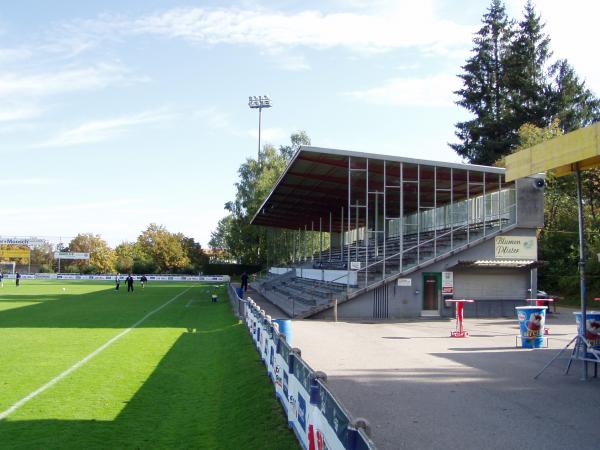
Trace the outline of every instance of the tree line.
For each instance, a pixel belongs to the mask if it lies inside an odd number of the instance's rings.
[[[62,260],[60,271],[67,273],[112,273],[116,272],[127,273],[198,273],[204,271],[210,261],[199,243],[183,234],[170,232],[163,226],[152,223],[142,232],[134,242],[124,242],[113,248],[98,234],[88,233],[79,234],[67,244],[58,244],[55,248],[49,241],[31,250],[31,263],[41,272],[53,272],[58,270],[58,264],[54,257],[54,251],[90,253],[90,260]]]

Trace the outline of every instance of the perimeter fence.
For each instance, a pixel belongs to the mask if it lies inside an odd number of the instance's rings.
[[[369,437],[370,428],[367,421],[363,419],[354,419],[331,392],[326,384],[326,375],[322,372],[313,370],[302,358],[300,349],[293,348],[288,344],[276,323],[250,298],[241,299],[230,283],[229,288],[229,297],[234,311],[246,326],[266,368],[267,374],[274,385],[275,394],[282,406],[288,421],[302,447],[306,450],[376,450],[375,446]]]

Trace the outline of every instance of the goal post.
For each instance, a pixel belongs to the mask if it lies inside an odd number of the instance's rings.
[[[2,261],[4,262],[0,262],[0,273],[5,274],[15,274],[16,263],[13,261]]]

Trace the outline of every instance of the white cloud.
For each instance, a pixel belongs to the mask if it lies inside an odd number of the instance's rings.
[[[455,100],[453,92],[460,87],[460,79],[455,75],[441,75],[418,78],[396,78],[388,80],[380,86],[351,92],[346,95],[358,100],[374,104],[383,105],[418,107],[426,107],[453,106]]]
[[[284,51],[268,52],[270,57],[274,60],[276,65],[282,69],[288,71],[301,71],[310,70],[310,65],[304,56],[304,55],[290,52],[292,51]]]
[[[56,147],[95,143],[107,140],[125,132],[128,128],[144,124],[160,122],[173,117],[163,111],[158,111],[154,110],[132,115],[124,116],[108,119],[92,121],[84,123],[74,128],[60,132],[59,134],[45,142],[39,144],[34,147]]]
[[[287,13],[276,11],[229,8],[177,8],[138,19],[127,25],[128,30],[138,33],[148,33],[210,44],[240,44],[268,48],[305,46],[319,49],[337,47],[363,51],[384,51],[415,46],[443,50],[456,45],[470,45],[472,29],[435,16],[432,0],[425,1],[397,3],[394,8],[386,8],[384,12],[367,14],[353,12],[341,13],[324,13],[314,10],[307,10],[295,13]]]
[[[44,96],[61,93],[105,88],[114,84],[125,84],[135,80],[141,82],[141,78],[132,77],[130,73],[120,66],[109,64],[98,64],[87,68],[71,68],[42,73],[29,74],[10,72],[0,74],[0,96],[18,95],[23,96]]]
[[[0,106],[0,123],[7,122],[13,122],[22,120],[31,119],[37,117],[42,113],[42,109],[36,106],[18,106],[14,104],[9,104]]]

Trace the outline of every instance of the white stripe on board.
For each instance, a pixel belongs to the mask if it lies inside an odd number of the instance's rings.
[[[5,419],[6,417],[14,412],[31,400],[82,366],[87,362],[141,324],[147,319],[167,306],[191,289],[190,287],[167,301],[167,302],[148,313],[142,318],[131,326],[112,338],[108,341],[78,362],[73,365],[45,384],[17,402],[0,414],[0,421]]]

